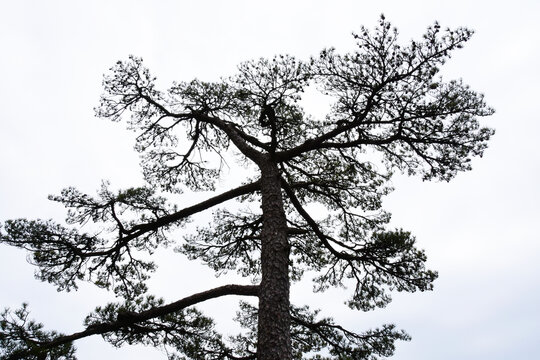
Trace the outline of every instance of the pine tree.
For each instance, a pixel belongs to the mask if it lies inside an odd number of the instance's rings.
[[[306,306],[289,304],[290,282],[300,280],[305,272],[314,273],[315,292],[346,284],[352,293],[347,303],[351,308],[366,311],[389,304],[391,291],[429,291],[438,274],[425,268],[426,254],[415,247],[415,239],[408,231],[388,228],[390,214],[382,209],[382,197],[390,192],[389,179],[396,170],[425,179],[451,180],[458,172],[469,170],[471,157],[481,156],[493,131],[479,125],[477,118],[493,114],[480,95],[459,81],[442,81],[440,66],[473,35],[465,28],[442,31],[437,23],[428,28],[422,40],[399,45],[397,32],[383,16],[374,32],[363,28],[355,35],[356,50],[343,54],[329,48],[305,62],[287,55],[241,63],[235,75],[212,83],[197,80],[175,83],[166,91],[157,90],[155,79],[137,56],[117,63],[103,79],[104,93],[96,110],[97,116],[115,121],[126,121],[128,128],[137,132],[136,145],[147,186],[113,192],[105,182],[95,198],[70,187],[50,198],[68,208],[67,226],[50,221],[21,219],[5,221],[0,242],[28,250],[38,270],[37,277],[64,290],[76,289],[79,281],[88,281],[114,292],[122,301],[101,306],[84,319],[85,330],[67,336],[43,330],[43,325],[29,320],[27,305],[14,312],[4,310],[0,324],[0,353],[3,359],[75,359],[72,341],[98,333],[113,345],[140,343],[166,347],[169,358],[214,359],[371,359],[393,355],[395,340],[409,340],[408,334],[389,325],[362,333],[351,332]],[[224,285],[169,303],[147,293],[146,282],[156,265],[144,255],[173,242],[171,233],[181,230],[191,216],[213,208],[214,220],[174,245],[190,259],[200,259],[218,273],[236,271],[257,285]],[[256,298],[258,306],[242,301],[237,319],[246,331],[227,340],[215,331],[213,321],[192,306],[227,294]],[[241,185],[188,207],[172,206],[164,195],[189,191],[215,191],[228,157],[245,167],[250,176]],[[307,114],[301,106],[302,95],[309,86],[333,101],[328,114]],[[323,204],[327,216],[322,220],[310,213],[309,204]],[[100,225],[100,233],[83,232],[87,223]],[[234,199],[245,208],[234,212],[225,203]]]

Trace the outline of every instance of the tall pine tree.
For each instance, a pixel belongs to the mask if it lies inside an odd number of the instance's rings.
[[[425,268],[426,254],[415,247],[415,239],[408,231],[388,229],[389,214],[381,208],[382,197],[390,191],[389,180],[395,170],[427,179],[451,180],[458,172],[469,170],[471,157],[481,156],[493,131],[480,126],[476,118],[493,114],[480,95],[459,81],[445,81],[437,74],[454,49],[461,48],[473,32],[464,28],[441,31],[439,24],[429,27],[422,40],[399,45],[396,30],[382,17],[373,33],[364,28],[355,36],[356,50],[343,54],[329,48],[305,62],[287,55],[241,63],[235,76],[213,83],[196,80],[177,83],[164,92],[156,88],[155,79],[138,57],[118,62],[104,78],[104,92],[96,115],[116,121],[126,121],[129,128],[137,132],[136,149],[141,155],[146,186],[114,192],[104,183],[96,198],[69,187],[50,199],[68,207],[67,226],[48,221],[19,219],[4,222],[0,242],[29,250],[32,262],[38,267],[38,278],[56,285],[59,290],[76,289],[78,281],[88,281],[112,291],[123,301],[102,306],[86,317],[84,331],[68,335],[45,331],[41,324],[28,320],[27,305],[14,312],[4,311],[0,323],[0,344],[2,359],[74,359],[73,341],[97,333],[114,345],[140,343],[166,347],[171,358],[212,359],[372,359],[393,354],[395,340],[408,340],[408,335],[389,324],[360,334],[346,329],[308,307],[289,303],[291,280],[300,280],[306,271],[314,274],[315,292],[347,284],[351,294],[346,304],[364,312],[390,303],[390,291],[429,291],[437,274]],[[184,226],[191,216],[213,208],[214,221],[174,245],[191,259],[201,259],[219,274],[232,269],[258,285],[224,285],[169,303],[147,293],[146,281],[156,265],[143,255],[173,242],[170,233]],[[227,294],[258,298],[258,306],[242,301],[237,319],[246,331],[227,340],[215,331],[213,321],[192,306]],[[216,182],[222,178],[222,163],[232,155],[250,174],[239,186],[185,208],[169,204],[164,194],[186,191],[215,191]],[[314,88],[333,101],[328,114],[306,114],[299,101],[307,87]],[[316,203],[326,207],[325,219],[313,215],[308,205]],[[246,208],[235,213],[225,203],[234,199]],[[86,223],[98,224],[102,230],[97,233],[83,231]]]

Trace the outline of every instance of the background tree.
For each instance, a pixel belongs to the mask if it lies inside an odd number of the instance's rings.
[[[67,227],[49,221],[7,220],[0,241],[32,251],[31,260],[39,267],[38,277],[56,285],[60,291],[73,289],[81,279],[112,290],[124,301],[99,307],[85,319],[86,330],[68,336],[41,331],[41,325],[28,321],[26,306],[12,314],[5,310],[0,326],[3,358],[73,358],[72,340],[99,333],[114,345],[137,342],[165,346],[171,357],[287,359],[313,356],[324,349],[335,358],[365,359],[392,355],[395,340],[409,338],[391,324],[359,335],[345,329],[308,308],[289,304],[290,281],[301,279],[305,271],[314,271],[315,291],[348,284],[354,289],[347,305],[365,311],[390,303],[390,291],[430,290],[437,274],[425,268],[426,255],[415,247],[415,238],[407,231],[386,229],[390,217],[381,207],[381,198],[391,190],[388,183],[394,169],[429,179],[451,180],[458,171],[470,170],[470,157],[481,155],[493,131],[479,126],[476,118],[493,113],[480,96],[460,81],[445,81],[436,74],[454,49],[459,48],[472,36],[468,29],[441,31],[438,23],[428,29],[422,40],[402,46],[397,43],[397,31],[382,17],[373,34],[364,28],[356,35],[357,51],[343,55],[330,48],[305,63],[287,55],[240,64],[237,74],[216,84],[199,81],[176,83],[166,92],[158,91],[154,79],[138,57],[117,63],[104,80],[105,91],[96,115],[117,121],[129,114],[128,127],[138,132],[136,148],[142,155],[143,172],[149,186],[113,192],[105,182],[95,198],[70,187],[51,199],[68,207]],[[224,285],[165,305],[162,300],[146,294],[145,282],[156,265],[144,255],[172,242],[170,233],[185,224],[190,216],[234,199],[245,205],[245,211],[233,212],[221,206],[211,225],[185,237],[178,249],[192,258],[200,258],[216,271],[236,270],[257,285]],[[226,294],[258,297],[258,307],[242,302],[237,319],[247,331],[226,341],[213,328],[213,321],[191,306]],[[171,205],[158,193],[214,190],[228,156],[234,156],[252,175],[241,185],[187,208]],[[306,87],[314,87],[334,101],[330,111],[323,119],[305,113],[299,102]],[[309,204],[322,204],[328,209],[322,221],[311,213]],[[100,224],[100,231],[82,231],[88,223]]]

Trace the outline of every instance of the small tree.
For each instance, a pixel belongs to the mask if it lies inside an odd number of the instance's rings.
[[[440,31],[439,24],[429,27],[422,40],[402,46],[397,43],[397,31],[382,17],[374,33],[363,28],[355,37],[357,50],[343,55],[330,48],[305,63],[287,55],[241,63],[235,76],[213,83],[198,81],[176,83],[166,92],[158,91],[153,78],[138,57],[117,63],[103,81],[105,92],[96,111],[98,116],[120,122],[129,113],[128,127],[138,132],[135,149],[142,154],[142,168],[148,186],[113,192],[105,183],[95,198],[70,187],[49,198],[68,207],[67,227],[50,221],[18,219],[5,222],[0,242],[31,251],[31,260],[39,269],[38,278],[56,285],[60,291],[74,289],[82,279],[111,290],[124,301],[99,307],[85,319],[85,330],[67,336],[41,330],[43,326],[28,320],[27,306],[13,313],[5,310],[0,325],[0,341],[3,359],[74,359],[72,341],[98,333],[114,345],[138,343],[164,346],[172,358],[182,355],[194,359],[326,359],[328,354],[338,359],[372,359],[393,354],[395,340],[407,340],[409,336],[389,325],[360,334],[344,329],[330,318],[318,318],[318,311],[289,304],[290,281],[300,280],[306,270],[314,274],[315,292],[344,284],[352,287],[349,307],[365,311],[389,304],[391,290],[403,291],[430,290],[437,274],[425,268],[426,257],[408,231],[386,229],[390,216],[381,207],[381,198],[390,191],[388,183],[394,169],[429,179],[451,180],[459,171],[470,170],[470,157],[481,156],[493,131],[479,126],[477,117],[493,114],[481,96],[459,81],[444,82],[437,74],[454,49],[460,48],[473,33],[466,29]],[[190,216],[234,200],[261,210],[232,212],[225,207],[215,211],[213,224],[185,237],[178,249],[192,259],[201,259],[218,273],[235,270],[258,285],[226,285],[198,293],[169,304],[147,294],[145,282],[156,265],[140,255],[171,243],[170,232],[184,225]],[[191,306],[206,300],[228,295],[257,297],[258,307],[242,301],[237,319],[247,331],[226,341],[213,329],[213,321]],[[213,191],[222,174],[222,163],[230,154],[249,170],[250,177],[240,186],[183,209],[169,204],[160,193],[179,193],[184,189]],[[306,114],[299,103],[306,88],[312,86],[334,101],[328,114],[323,118]],[[306,205],[322,203],[327,210],[326,219],[315,219]],[[98,234],[77,229],[89,222],[102,225]]]

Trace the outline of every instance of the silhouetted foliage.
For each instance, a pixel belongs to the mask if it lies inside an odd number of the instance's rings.
[[[128,128],[137,132],[136,145],[147,186],[114,192],[104,182],[96,198],[69,187],[51,198],[68,208],[67,227],[48,220],[6,220],[0,242],[30,251],[30,261],[38,267],[37,277],[64,290],[76,289],[79,281],[89,281],[100,287],[113,290],[122,301],[101,306],[85,318],[85,331],[65,336],[44,332],[38,324],[27,321],[27,309],[3,313],[0,337],[2,358],[74,359],[71,341],[98,333],[114,345],[141,343],[164,347],[171,358],[214,359],[374,359],[393,355],[395,340],[409,340],[407,335],[390,324],[358,334],[307,308],[289,304],[290,280],[301,280],[307,270],[314,274],[314,291],[345,285],[352,290],[347,303],[350,308],[366,311],[389,304],[392,291],[430,291],[438,274],[425,268],[426,254],[415,247],[415,239],[408,231],[386,228],[391,215],[382,209],[382,197],[391,190],[389,180],[395,170],[427,179],[450,180],[460,171],[470,170],[471,157],[481,156],[493,131],[480,126],[476,118],[493,114],[480,95],[459,81],[445,81],[438,75],[440,66],[471,37],[470,29],[442,30],[438,24],[429,27],[422,40],[399,45],[396,30],[382,17],[374,33],[364,28],[355,35],[356,49],[344,54],[329,48],[305,62],[288,55],[245,62],[234,76],[212,83],[197,80],[175,83],[166,91],[158,90],[153,77],[140,58],[132,57],[113,66],[103,80],[104,92],[96,115],[116,121],[127,121]],[[200,259],[219,274],[234,270],[259,285],[227,285],[195,294],[170,304],[147,293],[146,281],[157,266],[144,255],[170,243],[191,259]],[[257,297],[258,307],[242,301],[237,319],[246,331],[227,340],[215,331],[213,321],[191,306],[226,294]],[[232,156],[247,169],[245,183],[185,209],[168,203],[163,194],[190,191],[215,191],[217,182],[223,175],[223,161]],[[244,208],[234,213],[227,205],[215,209],[213,222],[176,242],[170,232],[184,226],[191,216],[231,200],[244,204]],[[316,89],[333,101],[329,114],[306,114],[299,101],[308,86]],[[316,203],[326,207],[325,219],[314,217],[307,206]],[[99,233],[82,232],[87,222],[101,226]]]

